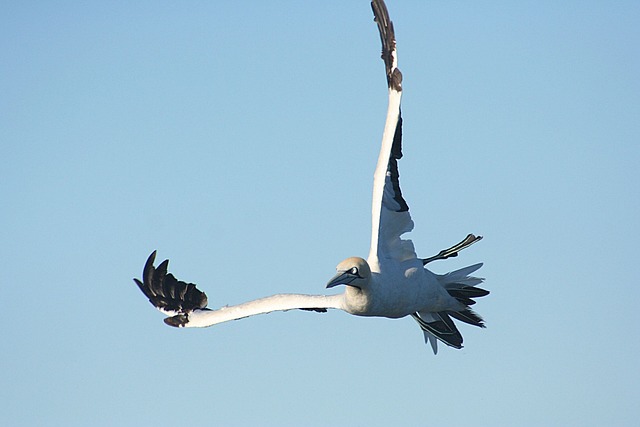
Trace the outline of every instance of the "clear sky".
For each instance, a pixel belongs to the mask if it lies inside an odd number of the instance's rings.
[[[415,321],[357,318],[338,311],[322,314],[297,311],[256,317],[201,330],[170,329],[133,283],[151,250],[171,260],[170,271],[205,290],[213,307],[283,292],[320,293],[342,258],[369,253],[371,184],[386,108],[386,86],[378,36],[368,1],[273,1],[3,2],[0,18],[0,291],[3,310],[0,325],[0,424],[9,426],[310,425],[631,426],[640,417],[640,345],[638,251],[640,216],[640,3],[632,1],[387,1],[397,34],[401,70],[404,75],[404,158],[400,164],[401,182],[416,225],[410,236],[424,258],[474,232],[486,238],[457,258],[432,265],[438,274],[483,260],[482,274],[491,293],[474,307],[486,318],[487,330],[461,325],[465,349],[442,348],[434,357]]]

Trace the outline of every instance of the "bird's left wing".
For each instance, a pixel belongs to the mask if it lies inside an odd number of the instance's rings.
[[[389,101],[381,148],[374,175],[372,211],[372,236],[369,257],[370,264],[380,263],[387,259],[398,261],[416,258],[415,250],[411,240],[401,239],[401,235],[413,229],[413,222],[409,213],[409,208],[402,195],[399,182],[398,161],[402,156],[402,121],[400,105],[402,90],[402,75],[397,66],[397,53],[394,29],[384,2],[380,0],[374,0],[371,4],[382,42],[382,58],[385,64],[387,78]]]
[[[329,309],[342,309],[343,294],[329,295],[278,294],[232,306],[225,306],[215,310],[207,308],[207,297],[204,292],[197,289],[196,285],[178,280],[171,273],[167,273],[168,260],[163,261],[157,268],[153,266],[155,259],[155,250],[149,257],[144,267],[142,280],[133,279],[140,289],[154,306],[169,317],[164,319],[166,324],[176,327],[205,327],[220,323],[266,313],[296,309],[321,312],[325,312]]]

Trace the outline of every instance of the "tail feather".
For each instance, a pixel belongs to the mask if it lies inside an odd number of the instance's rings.
[[[484,289],[475,287],[473,286],[461,285],[458,287],[454,285],[460,285],[458,284],[453,284],[454,286],[450,286],[446,287],[447,292],[453,297],[457,299],[459,298],[464,299],[469,299],[483,297],[489,294],[490,292]]]
[[[447,288],[446,289],[449,294],[464,306],[463,310],[449,311],[447,312],[457,319],[475,326],[484,327],[483,319],[468,307],[472,306],[477,302],[472,298],[477,298],[485,296],[489,294],[489,291],[480,288],[467,286],[461,286],[463,287],[453,289]]]
[[[438,280],[451,297],[455,298],[461,305],[459,309],[439,312],[423,312],[413,313],[412,317],[417,321],[424,333],[425,342],[430,343],[435,355],[437,352],[437,340],[447,345],[458,349],[462,348],[463,338],[451,318],[475,326],[483,328],[485,327],[482,317],[469,308],[477,302],[473,299],[488,295],[489,291],[475,286],[485,281],[481,278],[469,276],[481,267],[481,262],[443,275],[436,275]]]
[[[475,304],[476,302],[475,300],[462,296],[455,295],[455,297],[450,291],[450,295],[453,296],[459,302],[466,306],[470,306]]]
[[[445,284],[445,288],[447,284],[458,284],[472,286],[482,283],[485,279],[474,277],[469,275],[477,270],[483,266],[483,263],[478,263],[473,265],[441,275],[436,275],[439,282]]]
[[[480,327],[484,327],[483,319],[476,313],[469,308],[477,302],[473,299],[489,295],[489,291],[476,286],[485,280],[482,278],[474,277],[469,275],[481,267],[483,263],[479,263],[442,275],[438,275],[437,278],[450,295],[464,306],[463,310],[447,311],[447,313],[456,319],[469,324]]]

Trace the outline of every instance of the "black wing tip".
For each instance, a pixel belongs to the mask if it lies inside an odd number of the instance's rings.
[[[420,317],[419,313],[413,313],[412,316],[418,323],[422,330],[431,334],[448,346],[458,349],[463,349],[463,337],[453,322],[445,312],[433,313],[441,319],[439,320],[428,322]]]
[[[188,320],[186,314],[194,310],[206,308],[208,301],[206,294],[198,289],[195,284],[178,280],[171,273],[167,273],[169,261],[168,259],[160,263],[157,268],[153,265],[155,260],[157,251],[153,251],[148,258],[144,267],[142,281],[134,277],[134,281],[153,306],[165,312],[174,312],[179,314],[175,317],[184,316],[180,319],[170,320],[174,318],[165,319],[165,323],[174,326],[184,326]]]
[[[184,314],[180,314],[170,317],[168,317],[164,319],[164,323],[170,326],[175,327],[183,327],[189,322],[188,317],[188,315]]]
[[[149,256],[145,264],[143,271],[143,280],[145,275],[147,275],[150,271],[154,270],[154,266],[153,265],[155,261],[157,250],[154,250]]]
[[[372,0],[371,6],[374,16],[374,20],[377,24],[382,44],[382,58],[385,63],[387,76],[388,87],[401,93],[402,89],[402,74],[398,68],[393,65],[396,52],[396,43],[395,32],[393,24],[389,17],[388,10],[383,0]]]

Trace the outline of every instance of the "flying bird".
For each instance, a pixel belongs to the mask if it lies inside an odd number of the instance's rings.
[[[329,280],[326,287],[344,286],[344,292],[332,295],[278,294],[236,305],[212,309],[208,308],[207,296],[193,284],[180,281],[168,271],[168,259],[154,267],[156,251],[149,256],[143,271],[142,280],[133,279],[140,289],[154,306],[168,316],[164,322],[175,327],[206,327],[228,321],[266,313],[296,309],[325,312],[329,309],[339,309],[353,315],[393,318],[413,317],[421,328],[425,339],[436,354],[438,341],[457,349],[462,348],[463,339],[453,319],[479,327],[484,327],[483,319],[470,308],[476,298],[488,295],[489,291],[476,287],[484,280],[470,275],[483,265],[476,264],[442,275],[433,273],[425,267],[428,263],[457,256],[459,252],[483,238],[470,234],[460,242],[428,258],[418,258],[412,241],[401,236],[414,228],[407,203],[402,194],[399,183],[398,162],[402,156],[402,121],[400,104],[402,93],[402,74],[399,69],[394,28],[383,0],[372,0],[371,5],[382,43],[382,56],[385,66],[388,91],[388,107],[380,151],[374,174],[372,209],[372,230],[370,250],[367,259],[352,256],[336,265],[337,274]]]

